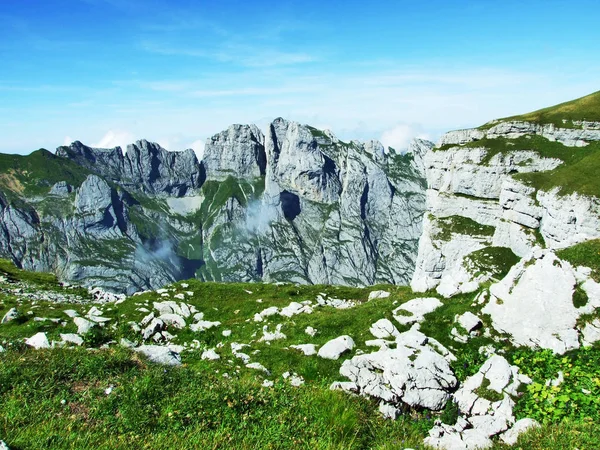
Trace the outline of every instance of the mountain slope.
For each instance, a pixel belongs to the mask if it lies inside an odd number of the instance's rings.
[[[206,281],[292,281],[301,283],[370,284],[381,282],[406,284],[411,276],[424,206],[424,180],[420,161],[433,144],[417,139],[407,154],[386,153],[379,142],[342,142],[329,132],[277,118],[263,134],[256,126],[235,125],[207,140],[203,161],[198,161],[193,151],[170,152],[151,142],[139,141],[123,149],[100,149],[88,147],[79,142],[58,148],[55,155],[43,150],[26,157],[4,155],[0,183],[0,254],[27,269],[53,271],[64,279],[126,292],[159,287],[168,282],[194,276]]]
[[[477,300],[486,305],[483,312],[491,314],[495,328],[508,334],[518,345],[537,345],[560,353],[587,345],[596,340],[597,317],[600,311],[600,295],[593,270],[597,266],[593,251],[600,236],[600,187],[597,174],[600,169],[600,122],[588,122],[578,127],[557,127],[554,122],[568,123],[576,112],[591,117],[600,110],[599,93],[534,113],[491,122],[492,126],[446,133],[425,159],[428,186],[427,206],[415,272],[411,284],[413,290],[424,291],[431,289],[448,298],[460,293],[476,292],[482,286],[487,287]]]
[[[528,113],[509,117],[489,122],[483,127],[488,127],[493,124],[500,122],[521,121],[542,124],[552,124],[558,127],[572,128],[590,126],[594,127],[593,122],[600,122],[600,91],[599,91],[580,98]]]

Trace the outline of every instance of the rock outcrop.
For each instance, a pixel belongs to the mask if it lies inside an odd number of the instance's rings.
[[[518,257],[528,256],[536,245],[558,250],[600,236],[600,198],[576,193],[563,194],[559,187],[545,191],[519,179],[514,175],[550,171],[564,164],[560,158],[543,156],[538,150],[531,149],[551,143],[562,143],[565,152],[578,151],[570,147],[585,147],[591,142],[600,140],[600,133],[597,129],[583,128],[562,128],[525,122],[502,122],[487,129],[462,130],[448,133],[441,138],[434,150],[425,154],[424,163],[428,185],[427,206],[417,260],[411,286],[416,291],[435,289],[444,296],[473,291],[481,284],[497,274],[480,274],[479,279],[472,274],[479,270],[465,270],[467,256],[486,248],[508,248]],[[527,141],[534,138],[538,140],[529,147]],[[510,142],[518,137],[523,140]]]
[[[373,397],[382,402],[384,415],[395,418],[404,406],[419,407],[435,410],[442,409],[450,397],[450,392],[459,384],[448,362],[455,358],[440,344],[414,329],[395,336],[396,349],[385,348],[373,353],[358,355],[344,362],[340,369],[340,374],[351,380],[347,382],[336,382],[330,387]]]

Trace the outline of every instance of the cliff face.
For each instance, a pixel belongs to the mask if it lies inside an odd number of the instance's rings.
[[[198,161],[193,151],[169,152],[154,143],[140,140],[126,149],[95,149],[76,142],[44,156],[57,169],[51,177],[30,157],[14,157],[0,184],[0,253],[27,269],[54,271],[64,279],[126,292],[158,287],[177,279],[195,277],[205,280],[234,281],[282,281],[343,284],[408,283],[414,266],[425,201],[425,184],[422,160],[433,144],[417,139],[407,154],[386,153],[378,141],[341,143],[333,134],[277,118],[263,133],[255,126],[235,125],[207,140],[203,161]]]
[[[598,315],[600,308],[600,275],[597,271],[597,248],[600,236],[600,191],[597,175],[600,163],[600,124],[590,122],[580,123],[578,128],[561,128],[551,124],[502,122],[477,129],[451,132],[443,136],[433,150],[425,155],[424,162],[428,185],[425,215],[415,271],[411,283],[412,290],[423,292],[434,289],[444,297],[473,292],[474,307],[489,315],[493,328],[509,337],[514,344],[546,348],[560,354],[600,339]]]
[[[588,240],[600,237],[600,201],[598,196],[565,192],[560,184],[550,189],[539,187],[538,173],[545,172],[559,180],[558,170],[564,170],[574,163],[571,156],[575,152],[594,152],[600,137],[600,131],[584,129],[563,129],[550,125],[528,124],[520,122],[499,124],[487,130],[476,129],[451,132],[443,136],[434,149],[425,156],[427,183],[427,208],[415,271],[411,284],[414,290],[421,291],[436,288],[439,293],[447,296],[473,289],[480,283],[473,284],[464,267],[464,258],[473,252],[489,247],[509,248],[517,257],[525,257],[536,246],[552,249],[560,249]]]

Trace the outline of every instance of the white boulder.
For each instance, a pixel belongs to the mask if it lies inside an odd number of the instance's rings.
[[[373,291],[369,293],[368,300],[370,301],[375,299],[379,299],[388,298],[390,295],[390,293],[386,291],[380,290],[376,290],[378,291]]]
[[[77,333],[81,335],[84,334],[88,333],[96,324],[93,322],[81,317],[74,317],[73,320],[78,329]]]
[[[351,383],[346,385],[339,383],[332,387],[339,388],[371,396],[396,407],[406,404],[415,407],[422,407],[434,410],[442,409],[450,397],[450,391],[454,389],[458,382],[451,369],[447,359],[429,344],[429,339],[422,332],[412,329],[396,337],[397,349],[385,349],[372,353],[355,356],[341,365],[340,374],[350,379]]]
[[[16,308],[13,307],[4,315],[0,323],[4,324],[14,320],[18,318],[19,317],[19,313]]]
[[[174,328],[181,329],[185,328],[186,324],[185,319],[181,315],[174,313],[166,313],[160,315],[158,319],[163,321],[167,326],[173,326]]]
[[[402,325],[410,324],[416,322],[418,323],[423,321],[425,315],[432,312],[436,309],[443,305],[439,299],[432,297],[426,298],[417,298],[404,303],[393,311],[393,315],[395,320]]]
[[[379,320],[370,326],[370,330],[371,334],[377,338],[382,339],[393,338],[397,337],[400,333],[399,332],[390,320],[384,318]]]
[[[218,355],[213,347],[212,349],[205,350],[202,354],[201,357],[202,360],[216,360],[220,359],[219,353]]]
[[[67,333],[65,334],[60,334],[60,336],[63,342],[67,343],[71,343],[79,346],[83,344],[83,338],[77,334],[71,333]]]
[[[181,365],[181,358],[179,354],[174,352],[167,347],[155,345],[143,345],[134,349],[137,352],[144,354],[150,361],[161,364],[168,365]]]
[[[300,351],[305,355],[308,356],[311,356],[317,353],[316,346],[313,344],[300,344],[298,345],[292,345],[289,347]]]
[[[350,351],[354,348],[355,344],[353,340],[350,336],[344,335],[337,338],[333,339],[329,341],[320,348],[318,352],[318,356],[325,359],[337,360],[344,352]]]
[[[577,320],[581,314],[588,311],[584,308],[578,309],[573,305],[573,293],[577,282],[573,268],[566,262],[561,260],[551,251],[533,252],[531,257],[522,260],[512,268],[504,279],[490,287],[490,299],[481,312],[491,315],[493,327],[498,331],[509,334],[513,343],[517,345],[546,348],[560,354],[579,347],[578,333],[576,329]]]
[[[51,347],[45,332],[40,332],[25,340],[25,344],[32,347],[36,349],[46,349]]]

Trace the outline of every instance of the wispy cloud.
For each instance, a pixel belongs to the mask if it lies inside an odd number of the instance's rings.
[[[219,45],[215,48],[208,48],[186,47],[174,45],[170,45],[150,40],[145,40],[140,43],[140,48],[147,52],[168,56],[178,56],[209,59],[221,63],[231,63],[247,67],[269,67],[293,65],[309,63],[318,61],[319,57],[302,52],[287,52],[265,47],[237,45],[227,44],[223,45]]]

